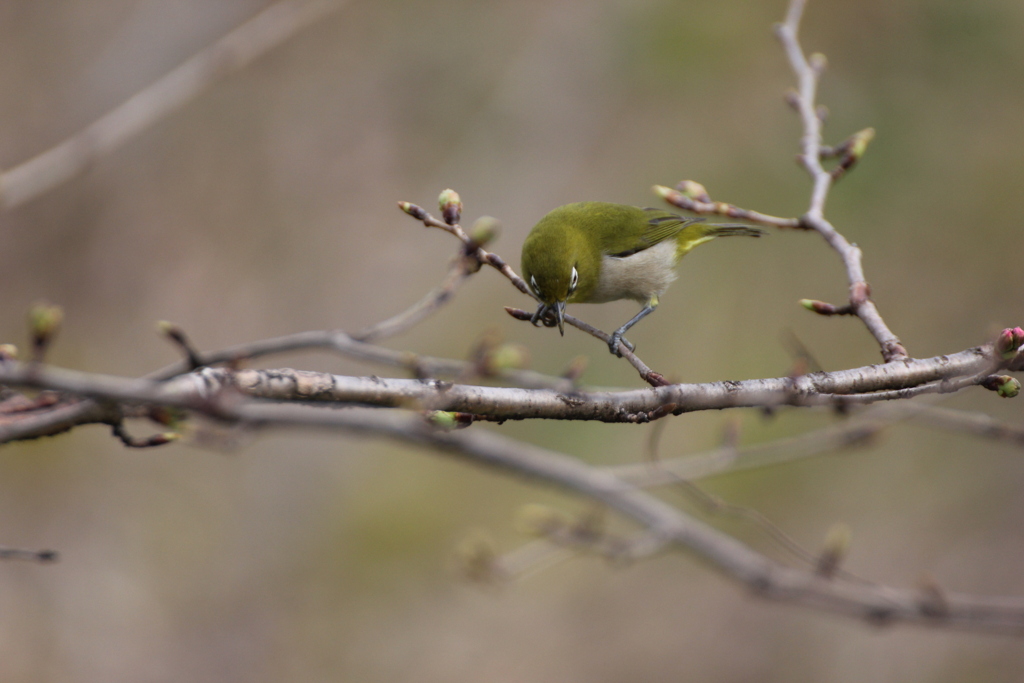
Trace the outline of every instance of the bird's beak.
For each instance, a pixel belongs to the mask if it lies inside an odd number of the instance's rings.
[[[558,328],[561,336],[564,336],[564,318],[566,305],[566,301],[557,301],[555,306]]]

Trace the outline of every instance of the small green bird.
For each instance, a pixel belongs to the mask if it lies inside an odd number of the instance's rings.
[[[701,218],[685,218],[665,210],[599,202],[581,202],[558,207],[540,220],[527,237],[522,249],[522,271],[533,292],[542,301],[531,321],[536,325],[552,313],[563,336],[566,303],[603,303],[621,299],[632,299],[644,304],[644,308],[610,336],[609,347],[613,354],[619,355],[618,346],[621,340],[629,349],[634,347],[622,338],[623,334],[657,307],[660,297],[676,277],[675,268],[681,258],[698,245],[720,236],[743,236],[760,237],[764,231],[746,226],[706,224]]]

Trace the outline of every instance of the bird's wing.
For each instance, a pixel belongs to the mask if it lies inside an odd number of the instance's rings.
[[[626,257],[642,251],[663,241],[677,236],[683,229],[697,222],[702,222],[704,218],[686,218],[665,210],[645,207],[644,212],[648,226],[635,242],[613,255],[617,257]]]

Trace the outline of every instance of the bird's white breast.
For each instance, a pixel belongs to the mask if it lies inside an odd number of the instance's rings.
[[[669,239],[638,253],[622,258],[603,256],[597,287],[587,301],[594,303],[600,303],[622,299],[631,299],[645,303],[653,297],[661,295],[676,277],[675,271],[677,240]]]

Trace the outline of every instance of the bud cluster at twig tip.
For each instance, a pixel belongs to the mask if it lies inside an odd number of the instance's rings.
[[[457,192],[449,188],[441,192],[438,199],[439,209],[445,222],[449,225],[454,225],[460,222],[463,205]]]
[[[699,202],[708,203],[712,201],[705,187],[700,183],[690,180],[682,180],[677,184],[676,189],[684,196]]]
[[[1002,331],[997,338],[994,344],[995,352],[1004,360],[1008,360],[1013,358],[1017,355],[1018,351],[1024,343],[1024,330],[1020,326],[1013,328],[1007,328]]]
[[[40,302],[31,307],[28,315],[31,340],[34,360],[41,360],[47,348],[60,329],[63,319],[63,311],[61,307],[44,302]]]

